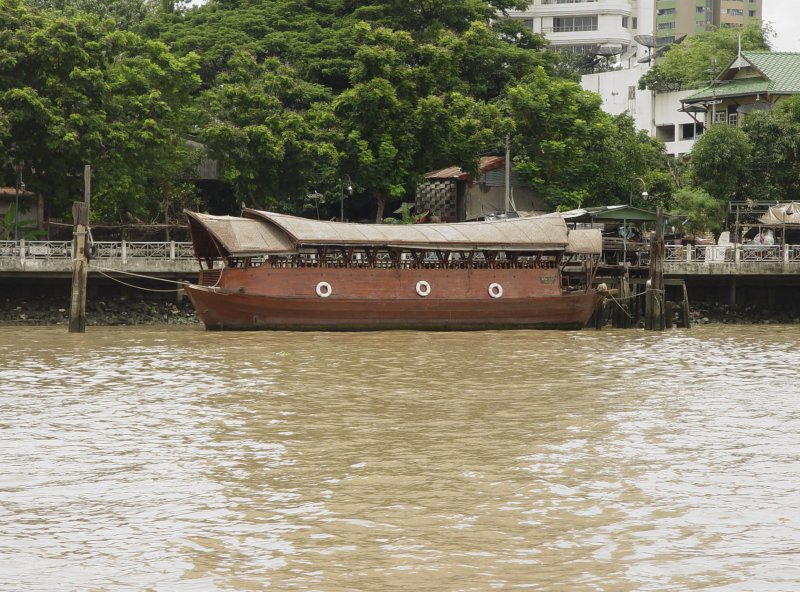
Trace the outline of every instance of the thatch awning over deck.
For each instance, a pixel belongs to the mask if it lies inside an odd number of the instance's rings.
[[[466,250],[563,251],[568,243],[568,230],[562,216],[520,218],[494,221],[454,223],[420,224],[364,224],[321,221],[262,211],[245,209],[242,215],[246,218],[262,220],[283,231],[299,246],[386,247],[416,249]]]
[[[454,251],[494,251],[600,253],[601,241],[599,231],[569,231],[562,216],[558,214],[538,217],[528,217],[491,221],[444,224],[362,224],[322,221],[245,208],[242,217],[220,216],[187,212],[195,252],[199,258],[242,257],[261,255],[298,253],[303,248],[325,247],[342,248],[394,248]]]

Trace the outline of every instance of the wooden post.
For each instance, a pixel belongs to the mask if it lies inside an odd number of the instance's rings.
[[[689,304],[688,293],[685,282],[683,282],[682,289],[683,294],[683,298],[681,304],[682,317],[683,323],[683,327],[687,329],[691,329],[691,320],[690,309]]]
[[[657,207],[656,232],[650,247],[650,266],[646,297],[646,309],[645,328],[649,330],[665,330],[665,319],[663,267],[663,262],[665,249],[663,233],[663,213],[661,207]]]
[[[84,222],[83,212],[85,211],[85,204],[81,202],[74,202],[73,207],[73,217],[77,214],[74,234],[75,240],[75,250],[73,254],[73,269],[71,291],[71,299],[68,331],[72,333],[85,333],[86,321],[86,289],[88,273],[88,263],[86,257],[86,237],[87,231]]]
[[[86,255],[86,248],[90,211],[90,195],[91,165],[86,165],[84,169],[84,202],[73,202],[73,218],[75,226],[74,234],[75,242],[75,250],[73,254],[73,270],[71,290],[70,312],[68,329],[69,333],[85,333],[86,321],[86,299],[88,272],[88,259]]]

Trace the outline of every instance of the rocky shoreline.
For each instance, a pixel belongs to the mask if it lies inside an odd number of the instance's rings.
[[[87,325],[95,326],[142,325],[192,325],[201,323],[188,299],[184,299],[178,304],[175,299],[151,298],[132,298],[125,295],[112,298],[93,299],[87,302]],[[28,326],[47,325],[67,325],[69,318],[69,299],[52,296],[39,296],[13,298],[7,297],[0,300],[0,325],[24,325]]]
[[[729,305],[716,303],[699,303],[690,310],[694,324],[800,324],[800,308],[794,306],[774,307],[769,307],[762,305],[748,305],[741,307],[733,308]]]
[[[93,299],[87,302],[87,325],[95,326],[142,325],[200,325],[201,323],[188,299],[184,299],[179,303],[173,299],[118,296]],[[748,306],[733,310],[729,305],[713,303],[697,303],[691,310],[692,324],[800,324],[800,307],[780,307]],[[68,323],[69,313],[69,299],[64,297],[38,295],[27,297],[7,297],[0,300],[0,325],[64,325]]]

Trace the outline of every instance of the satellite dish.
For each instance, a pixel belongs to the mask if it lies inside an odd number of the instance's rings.
[[[659,43],[658,39],[654,35],[646,34],[639,35],[635,35],[634,40],[641,45],[650,48],[658,47]]]
[[[648,55],[642,57],[637,59],[637,63],[650,63],[651,59],[651,57],[648,52]]]
[[[619,45],[603,45],[595,50],[596,55],[604,57],[610,57],[614,56],[619,55],[623,52],[623,48]]]

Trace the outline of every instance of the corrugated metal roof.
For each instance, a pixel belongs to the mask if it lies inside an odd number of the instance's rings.
[[[656,212],[650,211],[627,205],[613,205],[611,206],[606,206],[587,208],[581,208],[564,212],[561,213],[565,219],[571,223],[595,222],[610,221],[655,221],[657,218]]]
[[[433,171],[425,174],[425,178],[432,180],[447,180],[451,179],[466,180],[471,180],[470,175],[459,167],[455,166],[442,169],[437,171]],[[480,158],[479,166],[479,170],[481,174],[485,173],[492,170],[505,166],[505,158],[502,156],[485,156]]]
[[[310,245],[372,246],[462,250],[564,250],[568,243],[568,230],[562,216],[550,216],[519,218],[489,222],[469,222],[449,224],[361,224],[321,221],[257,210],[244,209],[243,217],[263,220],[282,230],[299,246]]]

